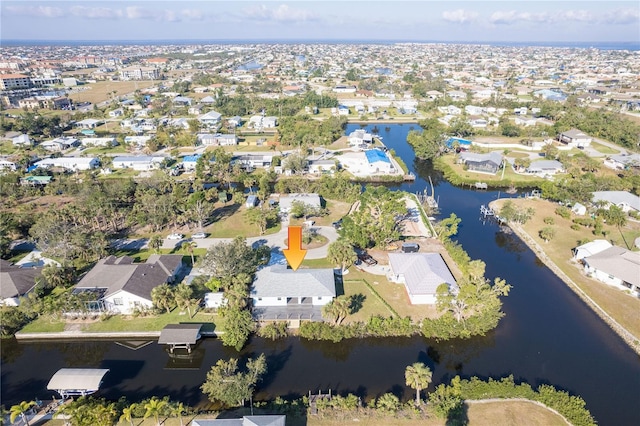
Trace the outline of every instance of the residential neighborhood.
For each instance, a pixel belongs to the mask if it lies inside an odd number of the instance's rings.
[[[211,43],[47,46],[11,45],[0,47],[0,203],[2,207],[0,305],[2,335],[21,345],[32,341],[110,339],[135,352],[152,341],[169,360],[164,369],[199,370],[210,340],[238,358],[215,360],[191,398],[203,407],[254,407],[255,386],[263,372],[258,349],[270,352],[269,367],[305,357],[344,362],[366,342],[383,342],[401,352],[405,341],[427,346],[424,356],[441,374],[466,374],[466,360],[432,361],[449,356],[441,343],[515,339],[510,327],[551,319],[527,316],[510,323],[509,315],[532,315],[520,292],[538,291],[529,303],[541,306],[563,300],[565,285],[637,354],[638,350],[640,295],[640,57],[635,50],[423,43]],[[336,397],[331,378],[318,389],[297,389],[311,414]],[[284,415],[252,415],[219,421],[225,424],[285,424]],[[234,370],[244,388],[230,401],[217,392],[233,380],[220,376]],[[64,396],[101,392],[94,383],[90,388],[50,387]],[[385,388],[357,398],[390,399],[400,399]],[[286,376],[317,380],[300,369]],[[191,424],[223,424],[215,420],[196,419]],[[430,382],[417,389],[417,403]],[[96,370],[77,373],[95,377]]]

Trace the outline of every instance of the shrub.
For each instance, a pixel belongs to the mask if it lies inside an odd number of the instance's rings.
[[[574,223],[569,227],[573,230],[580,230],[581,226],[577,224]]]
[[[544,223],[548,225],[552,225],[556,222],[555,221],[553,217],[545,217],[543,220]]]
[[[565,206],[560,206],[555,209],[555,214],[565,219],[569,219],[571,215],[571,210]]]

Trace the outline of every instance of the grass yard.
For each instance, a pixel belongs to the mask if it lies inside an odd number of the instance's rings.
[[[392,315],[392,312],[379,300],[377,296],[370,291],[364,280],[355,280],[350,278],[351,272],[344,277],[344,290],[346,296],[351,296],[360,295],[364,296],[362,307],[360,310],[346,318],[345,323],[355,322],[360,321],[365,322],[373,316],[378,315],[385,317]]]
[[[590,147],[594,149],[603,154],[617,154],[621,151],[620,150],[614,149],[607,146],[594,141],[592,141],[590,145]]]
[[[515,173],[512,168],[508,166],[504,171],[500,170],[495,174],[482,173],[466,170],[464,168],[464,164],[456,164],[456,155],[447,155],[439,158],[444,162],[451,167],[456,174],[465,180],[470,181],[471,180],[490,183],[498,183],[502,181],[507,182],[521,183],[534,182],[539,182],[541,178],[533,176],[520,174]]]
[[[148,88],[154,86],[158,82],[152,81],[102,81],[77,87],[78,91],[69,94],[69,98],[76,102],[90,102],[94,104],[105,101],[110,100],[113,92],[116,91],[115,96],[118,97],[132,93],[136,91]]]
[[[218,319],[218,315],[201,312],[196,313],[193,318],[190,318],[187,312],[182,312],[178,309],[174,309],[171,313],[150,317],[133,317],[129,316],[115,315],[106,320],[91,322],[83,325],[82,331],[89,332],[120,332],[135,331],[139,332],[150,331],[160,331],[168,324],[173,324],[183,322],[206,323],[202,331],[214,331],[216,329],[216,322]]]
[[[233,238],[238,236],[247,237],[259,236],[259,229],[257,225],[249,225],[245,215],[246,208],[243,203],[226,204],[216,203],[216,209],[213,214],[213,223],[205,228],[205,231],[210,234],[209,238]],[[265,235],[269,235],[279,232],[282,224],[278,221],[275,225],[266,230]]]
[[[541,246],[547,256],[590,297],[620,324],[636,336],[640,336],[640,300],[627,294],[622,290],[610,286],[585,276],[580,265],[571,261],[572,254],[571,250],[576,247],[579,240],[584,239],[592,240],[605,237],[593,235],[590,229],[582,227],[578,230],[571,229],[571,220],[564,219],[554,213],[558,205],[549,201],[536,199],[513,199],[515,204],[523,208],[533,208],[536,212],[532,219],[523,226],[524,231]],[[545,217],[551,217],[554,221],[552,227],[557,233],[547,244],[539,237],[538,232],[547,225],[543,222]],[[640,223],[629,222],[624,229],[626,241],[632,243],[635,237],[640,236]],[[605,225],[605,230],[609,231],[607,238],[615,245],[625,247],[625,244],[617,228]],[[495,205],[499,205],[505,200],[497,200]]]

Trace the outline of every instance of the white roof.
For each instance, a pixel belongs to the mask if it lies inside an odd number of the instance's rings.
[[[47,390],[78,391],[97,391],[104,375],[110,370],[108,369],[84,369],[64,368],[57,371],[50,380],[47,386]]]
[[[640,197],[629,192],[625,191],[594,191],[593,194],[593,202],[602,201],[606,201],[610,203],[614,204],[618,206],[625,204],[631,207],[636,210],[640,210]]]
[[[394,274],[403,275],[408,292],[412,295],[434,295],[439,285],[446,283],[453,289],[457,289],[457,284],[448,267],[439,253],[389,253],[389,263]]]
[[[286,269],[285,265],[274,265],[263,268],[256,272],[255,278],[251,294],[254,298],[269,297],[336,297],[335,281],[333,269],[299,269],[295,271],[291,269]]]
[[[575,257],[579,260],[586,257],[594,255],[603,251],[613,246],[608,240],[598,239],[579,246],[574,249]]]
[[[633,252],[621,247],[613,246],[586,258],[585,261],[590,267],[611,275],[617,278],[632,284],[635,286],[640,286],[640,252]]]

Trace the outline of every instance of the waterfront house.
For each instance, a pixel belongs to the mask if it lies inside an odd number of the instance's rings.
[[[437,288],[443,283],[448,285],[450,290],[455,293],[458,291],[457,284],[448,267],[439,253],[389,253],[389,263],[391,271],[388,277],[391,282],[400,283],[404,284],[408,296],[410,300],[411,304],[435,304]]]
[[[367,160],[368,166],[368,170],[370,174],[392,174],[397,172],[396,168],[392,164],[390,159],[386,153],[378,149],[371,149],[364,152]]]
[[[328,268],[318,269],[300,269],[296,271],[289,269],[284,265],[277,264],[262,268],[256,272],[250,295],[253,301],[254,314],[257,318],[266,319],[272,319],[275,312],[285,313],[289,310],[299,315],[295,319],[302,318],[321,320],[321,308],[332,301],[336,296],[335,277],[333,269]],[[280,319],[288,319],[287,315],[281,315]]]
[[[614,169],[623,170],[633,168],[640,168],[640,154],[617,154],[608,156],[604,162],[604,165],[610,168]]]
[[[587,257],[592,256],[612,247],[612,245],[609,241],[601,239],[596,239],[596,240],[583,244],[577,247],[572,250],[574,259],[579,261]]]
[[[625,212],[633,211],[640,212],[640,197],[629,192],[625,191],[594,191],[592,201],[594,204],[601,201],[604,205],[604,209],[608,209],[611,205],[615,205]]]
[[[367,132],[363,129],[358,129],[351,132],[348,136],[348,140],[350,145],[354,146],[358,146],[366,144],[371,144],[373,141],[373,135]]]
[[[0,305],[9,306],[18,306],[20,303],[20,298],[26,296],[29,292],[33,291],[41,275],[42,267],[22,267],[19,265],[14,265],[6,260],[0,259]]]
[[[483,173],[495,174],[500,168],[502,164],[502,154],[496,151],[484,154],[469,152],[461,152],[459,155],[460,162],[466,165],[468,170]]]
[[[538,160],[530,163],[529,167],[527,167],[526,172],[532,174],[540,176],[551,176],[556,174],[564,172],[564,168],[561,162],[554,160]]]
[[[96,310],[126,314],[131,314],[137,309],[150,309],[152,305],[151,292],[155,287],[165,283],[172,283],[184,268],[181,255],[159,255],[155,254],[150,256],[145,263],[134,263],[133,258],[126,256],[120,257],[110,256],[99,261],[80,281],[73,289],[73,293],[92,292],[97,296],[91,303]]]
[[[613,246],[596,254],[583,258],[584,270],[586,274],[602,282],[622,289],[629,290],[637,297],[640,297],[640,252],[633,252],[621,247]]]

